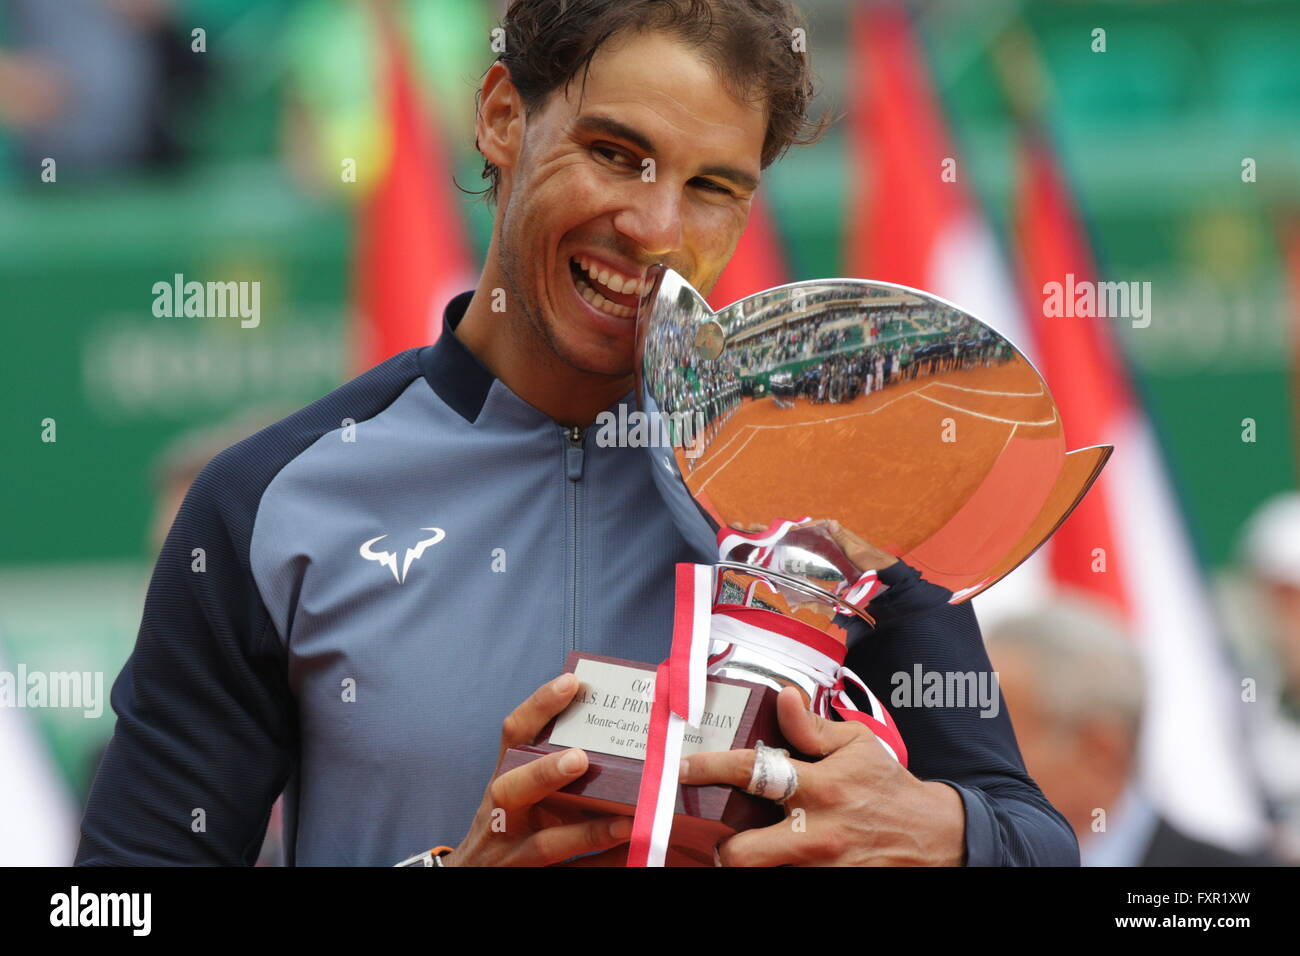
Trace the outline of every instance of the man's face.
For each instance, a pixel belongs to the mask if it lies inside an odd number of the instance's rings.
[[[712,289],[742,235],[758,179],[767,111],[732,99],[697,52],[664,34],[639,34],[612,38],[594,55],[580,105],[581,72],[567,90],[558,89],[528,121],[516,163],[501,170],[500,249],[511,314],[524,322],[561,361],[584,372],[623,377],[632,371],[637,283],[648,266],[659,261],[681,273],[704,295]]]
[[[1127,781],[1132,761],[1131,740],[1115,723],[1098,719],[1067,727],[1051,716],[1045,697],[1052,689],[1043,687],[1041,671],[1022,650],[997,646],[990,653],[1026,768],[1049,801],[1062,813],[1082,840],[1091,832],[1096,808],[1108,809]]]
[[[1300,694],[1300,588],[1290,582],[1278,581],[1265,581],[1265,589],[1274,612],[1277,635],[1277,650],[1283,666],[1284,679],[1293,694]]]

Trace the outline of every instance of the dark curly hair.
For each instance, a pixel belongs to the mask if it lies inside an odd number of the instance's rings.
[[[504,50],[494,62],[504,62],[529,116],[542,106],[552,92],[567,84],[582,70],[584,87],[591,60],[607,39],[626,32],[663,31],[680,39],[699,52],[714,69],[726,90],[741,102],[766,102],[770,113],[760,163],[764,170],[793,145],[809,145],[822,139],[832,122],[827,113],[812,121],[806,115],[816,92],[807,53],[795,50],[795,29],[806,30],[800,12],[787,0],[513,0],[500,25],[504,33]],[[495,207],[499,184],[499,168],[486,158],[482,175],[491,184],[480,192]]]

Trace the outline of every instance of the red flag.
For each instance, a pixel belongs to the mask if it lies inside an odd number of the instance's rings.
[[[944,297],[1003,334],[1025,352],[1031,345],[998,241],[966,186],[966,174],[947,128],[946,118],[932,85],[925,55],[902,4],[858,3],[852,23],[849,134],[852,197],[846,223],[846,273],[851,276],[900,283]],[[1046,598],[1048,579],[1046,563],[1034,556],[976,600],[982,618],[995,618]]]
[[[1140,770],[1144,788],[1163,813],[1187,833],[1228,846],[1248,847],[1264,835],[1262,806],[1244,764],[1236,716],[1240,702],[1227,655],[1218,635],[1212,606],[1154,433],[1131,383],[1109,323],[1134,319],[1136,315],[1103,318],[1086,302],[1100,302],[1091,247],[1052,151],[1044,140],[1029,133],[1023,139],[1016,227],[1025,311],[1034,332],[1041,371],[1059,405],[1069,447],[1112,443],[1116,449],[1097,482],[1049,543],[1051,574],[1056,584],[1109,603],[1126,620],[1143,656],[1147,698],[1142,737]],[[1063,314],[1048,315],[1045,300],[1059,291]],[[1147,321],[1152,308],[1149,284],[1145,292]]]
[[[750,295],[790,281],[778,237],[765,203],[758,196],[752,202],[747,226],[732,257],[708,298],[710,306],[716,311]]]
[[[378,7],[383,89],[389,130],[390,152],[387,168],[359,211],[356,260],[357,313],[352,354],[358,369],[368,368],[403,349],[431,343],[440,334],[442,309],[452,296],[473,286],[470,256],[459,212],[450,195],[451,169],[434,133],[435,127],[414,81],[402,40],[392,19]]]
[[[925,59],[905,9],[899,4],[860,4],[853,19],[849,125],[850,169],[859,170],[846,224],[846,267],[849,275],[903,284],[944,296],[1021,345],[1024,338],[1016,300],[995,239],[966,188],[966,175],[949,136],[943,112],[930,83]]]
[[[1049,320],[1044,317],[1044,285],[1056,281],[1064,286],[1072,275],[1076,283],[1091,283],[1097,278],[1088,244],[1046,144],[1031,138],[1023,147],[1016,225],[1026,314],[1035,336],[1037,364],[1062,411],[1067,447],[1080,448],[1111,443],[1120,412],[1135,405],[1128,383],[1107,331],[1095,320]],[[1052,578],[1060,584],[1092,594],[1126,617],[1132,612],[1123,573],[1094,573],[1094,549],[1102,549],[1109,558],[1111,572],[1122,572],[1111,526],[1113,481],[1099,480],[1053,537],[1050,552]]]
[[[1144,730],[1144,778],[1160,808],[1189,832],[1224,843],[1242,845],[1261,832],[1259,808],[1236,750],[1231,717],[1232,683],[1210,622],[1211,610],[1156,445],[1107,328],[1096,321],[1044,318],[1042,289],[1045,282],[1095,278],[1089,246],[1049,151],[1040,144],[1026,152],[1017,219],[1023,282],[1019,297],[1008,280],[997,244],[965,185],[966,179],[908,15],[901,4],[861,4],[854,18],[850,124],[851,168],[860,171],[848,223],[847,270],[850,275],[902,283],[942,295],[1000,331],[1037,361],[1061,407],[1069,448],[1112,442],[1117,448],[1101,478],[1045,549],[1047,560],[1032,559],[977,601],[981,614],[1048,600],[1052,587],[1071,586],[1098,596],[1126,613],[1150,669],[1150,714]],[[1031,339],[1025,318],[1035,326]]]

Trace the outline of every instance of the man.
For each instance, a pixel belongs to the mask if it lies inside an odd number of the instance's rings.
[[[1083,864],[1089,866],[1242,866],[1271,864],[1269,856],[1244,854],[1197,839],[1166,820],[1150,802],[1135,777],[1145,689],[1141,658],[1119,622],[1102,607],[1079,598],[1053,600],[1051,607],[1007,619],[989,631],[987,641],[1007,703],[1016,713],[1017,735],[1027,764],[1047,795],[1069,821],[1079,841]]]
[[[1300,492],[1287,492],[1272,497],[1259,506],[1243,527],[1239,548],[1238,573],[1224,582],[1239,650],[1245,665],[1245,673],[1257,677],[1257,699],[1247,708],[1252,759],[1271,809],[1279,854],[1291,863],[1300,863]]]
[[[784,0],[715,0],[711,3],[521,0],[504,18],[505,52],[482,79],[476,131],[498,213],[480,285],[450,302],[438,343],[398,355],[316,403],[217,456],[186,500],[155,571],[136,650],[113,690],[119,722],[85,814],[80,862],[251,862],[274,797],[286,788],[286,846],[295,864],[389,864],[436,843],[454,847],[442,865],[549,864],[602,853],[615,863],[631,832],[628,818],[573,819],[550,811],[546,797],[586,772],[587,754],[568,749],[488,781],[505,747],[530,740],[575,696],[576,679],[558,674],[570,649],[656,663],[665,657],[671,633],[674,562],[715,558],[690,551],[654,488],[644,449],[600,447],[584,431],[600,413],[632,400],[634,306],[641,276],[656,261],[670,265],[707,294],[737,246],[762,170],[804,133],[810,73],[789,39],[800,24]],[[1076,863],[1078,850],[1068,828],[1024,772],[1009,724],[961,707],[895,715],[913,750],[912,774],[888,757],[860,724],[824,721],[788,704],[780,712],[791,744],[824,759],[804,766],[791,803],[806,812],[802,833],[784,825],[735,835],[718,850],[724,865],[799,863]],[[898,563],[880,573],[891,589],[873,607],[881,627],[856,644],[850,663],[877,683],[924,656],[930,666],[988,670],[973,613]],[[692,755],[682,782],[747,784],[753,752]]]

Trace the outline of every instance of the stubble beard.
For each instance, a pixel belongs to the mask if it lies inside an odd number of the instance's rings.
[[[628,369],[612,372],[588,368],[567,353],[544,318],[542,303],[523,291],[531,288],[521,267],[510,228],[515,197],[519,194],[513,191],[502,213],[500,224],[500,260],[502,273],[509,301],[517,304],[518,318],[512,324],[514,337],[523,348],[540,347],[539,354],[543,361],[553,366],[563,366],[581,373],[615,379],[631,375],[634,370],[629,364]]]

